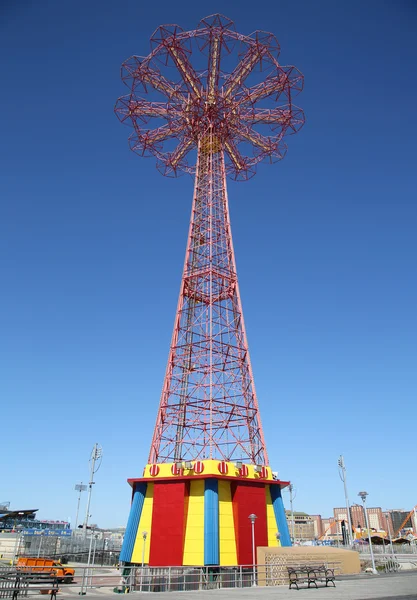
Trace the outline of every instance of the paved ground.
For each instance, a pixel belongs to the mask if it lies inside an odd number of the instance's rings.
[[[200,591],[156,593],[146,593],[134,592],[130,594],[131,600],[147,597],[146,600],[264,600],[291,598],[305,600],[312,598],[316,600],[366,600],[370,599],[387,600],[408,600],[417,599],[417,572],[391,575],[380,575],[376,576],[370,575],[344,578],[336,582],[336,588],[329,588],[290,590],[286,587],[282,586],[274,588],[252,588]],[[111,596],[115,600],[118,596],[109,587],[99,589],[88,589],[85,600],[104,600],[104,596]],[[62,588],[58,598],[75,600],[74,596],[78,596],[79,588]]]

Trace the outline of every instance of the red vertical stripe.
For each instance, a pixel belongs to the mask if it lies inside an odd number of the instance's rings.
[[[155,481],[154,490],[151,535],[151,540],[149,566],[178,566],[182,565],[183,559],[183,555],[186,509],[186,501],[188,500],[187,483],[179,481],[165,482],[161,482]]]
[[[235,482],[232,488],[234,522],[237,547],[238,564],[243,565],[247,565],[252,564],[252,539],[251,524],[248,516],[253,513],[257,516],[255,524],[255,546],[268,546],[266,503],[265,483],[250,482]]]

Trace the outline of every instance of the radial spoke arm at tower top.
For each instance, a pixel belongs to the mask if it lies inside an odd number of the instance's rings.
[[[236,131],[236,135],[242,138],[251,143],[255,146],[269,153],[273,153],[277,145],[278,140],[274,140],[268,137],[266,137],[253,130],[251,130],[242,128]]]
[[[133,89],[140,83],[146,93],[146,84],[150,85],[154,89],[169,98],[176,96],[179,92],[177,87],[170,82],[157,70],[149,66],[149,62],[148,59],[142,60],[137,56],[133,56],[122,65],[122,79],[124,83]]]
[[[183,128],[179,126],[175,128],[169,125],[164,125],[160,127],[151,131],[147,131],[144,136],[144,138],[149,145],[153,144],[156,142],[160,142],[172,137],[176,137],[180,132]]]
[[[175,40],[171,43],[167,41],[166,47],[172,58],[177,68],[189,90],[193,94],[198,98],[202,97],[200,90],[201,85],[196,73],[193,68],[181,46]]]
[[[174,169],[176,168],[183,157],[191,150],[194,145],[194,140],[187,140],[180,143],[172,154],[169,160],[169,165]]]
[[[225,141],[225,149],[234,164],[236,169],[239,170],[243,169],[245,165],[244,159],[236,147],[231,140],[227,140],[229,141]]]
[[[151,102],[140,99],[135,100],[131,98],[131,95],[127,95],[119,98],[116,108],[116,112],[122,122],[132,117],[139,118],[143,118],[146,123],[148,121],[147,117],[162,118],[167,118],[170,113],[165,103]]]
[[[247,52],[228,79],[224,92],[224,97],[227,98],[232,94],[235,89],[243,84],[245,80],[257,64],[268,51],[267,46],[254,44],[249,47]]]
[[[246,89],[239,98],[239,102],[255,103],[262,99],[266,98],[273,95],[275,99],[278,99],[281,93],[285,92],[287,94],[291,93],[293,95],[303,89],[303,75],[294,67],[278,67],[276,71],[268,76],[264,81],[256,85]]]
[[[215,99],[216,92],[218,84],[219,77],[220,63],[221,49],[220,40],[218,35],[213,35],[210,41],[209,62],[209,68],[207,82],[208,100],[211,104]]]

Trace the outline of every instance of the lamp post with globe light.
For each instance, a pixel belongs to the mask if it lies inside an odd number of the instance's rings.
[[[252,543],[252,552],[253,574],[253,584],[252,584],[255,588],[256,584],[256,555],[255,548],[256,550],[255,543],[255,522],[258,516],[252,513],[248,517],[251,523]]]
[[[378,573],[375,566],[375,561],[374,557],[370,531],[369,524],[368,515],[366,505],[366,499],[368,494],[366,491],[362,491],[358,493],[358,495],[362,500],[364,509],[366,526],[367,527],[368,535],[369,546],[372,564],[372,570],[373,574],[378,574]]]
[[[143,576],[145,557],[145,553],[146,541],[148,533],[147,531],[143,531],[142,534],[143,541],[142,554],[141,574],[140,591],[142,591],[143,580]]]

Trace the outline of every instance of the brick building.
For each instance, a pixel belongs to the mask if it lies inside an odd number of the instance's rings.
[[[321,537],[323,533],[324,533],[322,520],[321,515],[310,515],[311,520],[312,518],[314,529],[314,537],[317,538]]]

